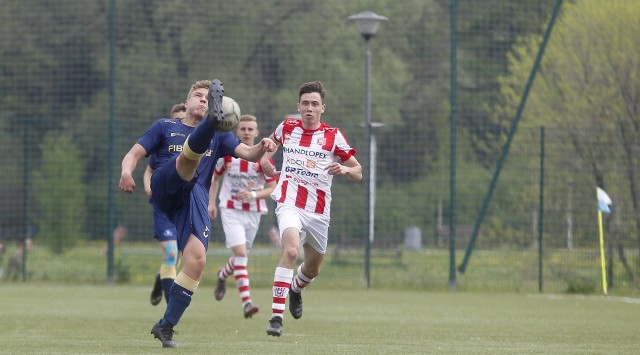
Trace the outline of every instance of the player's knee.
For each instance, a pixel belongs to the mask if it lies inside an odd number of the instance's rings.
[[[189,260],[186,259],[188,258],[184,258],[185,263],[189,263],[190,267],[191,268],[195,270],[204,270],[204,269],[206,265],[206,255],[207,254],[203,253],[202,254],[198,253],[199,254],[195,254],[189,255]]]
[[[297,260],[299,253],[298,248],[294,247],[286,247],[284,248],[283,249],[283,258],[290,261],[294,261]]]
[[[165,255],[165,264],[167,265],[174,266],[176,265],[178,252],[177,247],[177,242],[175,241],[171,241],[166,244]]]

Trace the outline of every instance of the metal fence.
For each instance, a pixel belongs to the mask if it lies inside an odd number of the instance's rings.
[[[457,275],[458,289],[537,290],[542,280],[546,290],[587,289],[599,286],[600,264],[595,186],[600,180],[614,201],[613,213],[604,220],[611,282],[624,292],[632,292],[640,266],[635,183],[638,172],[638,141],[627,152],[618,143],[619,130],[614,127],[581,128],[580,137],[592,136],[592,146],[610,146],[605,171],[594,170],[593,158],[575,145],[576,130],[560,125],[545,125],[545,136],[535,117],[524,114],[484,216],[479,216],[505,139],[505,128],[491,120],[500,92],[499,77],[509,74],[507,56],[522,37],[543,35],[556,0],[516,2],[478,1],[262,1],[68,0],[56,1],[0,1],[0,76],[2,171],[0,179],[0,238],[5,249],[2,258],[3,278],[98,283],[107,281],[109,237],[114,236],[116,281],[147,283],[137,275],[142,270],[152,276],[160,262],[160,252],[151,236],[151,209],[142,190],[128,196],[117,189],[121,159],[138,137],[155,119],[168,116],[171,105],[183,101],[192,81],[219,78],[243,111],[258,116],[261,135],[267,136],[285,116],[295,111],[298,86],[305,81],[322,80],[328,89],[325,121],[344,130],[367,174],[368,153],[364,128],[364,42],[347,17],[367,9],[390,18],[371,41],[372,120],[385,124],[374,132],[378,148],[372,273],[374,287],[446,288],[451,259],[459,266],[465,253],[471,253],[466,271]],[[347,260],[362,260],[368,234],[365,185],[334,179],[330,250],[324,275],[363,287],[363,265],[355,264],[355,272],[343,272]],[[456,152],[455,255],[449,253],[451,166],[451,47],[457,53]],[[266,234],[275,220],[272,212],[263,218],[252,265],[268,286],[278,254]],[[220,222],[214,221],[210,269],[226,259]],[[473,251],[467,249],[478,218],[483,218]],[[457,11],[457,36],[451,36],[451,10]],[[145,161],[140,162],[135,178],[140,186]],[[33,243],[27,254],[21,252],[26,237]]]

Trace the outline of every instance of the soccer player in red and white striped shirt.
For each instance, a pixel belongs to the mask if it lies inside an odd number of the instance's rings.
[[[351,147],[340,129],[329,126],[320,120],[326,108],[324,101],[325,91],[320,81],[303,83],[299,89],[299,101],[297,107],[302,119],[288,118],[281,122],[270,137],[278,146],[283,147],[283,160],[278,184],[271,196],[277,203],[276,212],[282,247],[282,255],[275,272],[273,289],[272,316],[266,333],[275,337],[282,335],[282,323],[286,300],[289,295],[289,311],[296,320],[302,316],[302,304],[301,291],[318,276],[327,247],[331,197],[331,188],[333,176],[341,174],[354,181],[360,181],[362,177],[362,168],[355,156],[355,150]],[[272,152],[264,155],[261,161],[262,168],[266,176],[274,176],[278,173],[270,160]],[[293,272],[301,244],[304,250],[303,263]]]
[[[245,318],[250,318],[260,310],[252,302],[250,294],[250,280],[248,270],[248,252],[254,241],[259,227],[261,215],[268,213],[266,200],[275,188],[277,177],[265,177],[259,162],[252,162],[239,158],[226,156],[217,160],[210,189],[208,211],[211,218],[216,219],[219,211],[225,235],[225,246],[233,251],[233,255],[217,273],[218,283],[213,295],[219,302],[225,295],[227,278],[233,275],[242,303],[242,307]],[[256,117],[251,115],[242,115],[236,133],[241,142],[252,147],[259,134]],[[219,190],[219,210],[216,205],[216,197]]]

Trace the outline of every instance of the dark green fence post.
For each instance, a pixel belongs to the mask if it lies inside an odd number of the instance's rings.
[[[538,280],[539,292],[543,292],[543,237],[544,215],[544,162],[545,152],[544,148],[545,132],[544,127],[540,127],[540,177],[539,200],[538,232],[538,249],[539,253],[538,258],[539,258],[538,263],[539,275]]]
[[[29,144],[29,133],[28,128],[30,119],[25,119],[23,122],[23,152],[24,156],[23,169],[23,223],[23,234],[21,239],[22,249],[22,254],[21,256],[22,260],[21,275],[23,281],[26,281],[27,277],[27,253],[28,255],[27,241],[30,232],[29,225],[29,150],[28,152]]]
[[[480,227],[485,216],[503,166],[509,152],[511,143],[515,134],[531,88],[538,71],[547,44],[556,20],[558,16],[563,0],[557,0],[556,4],[553,10],[551,18],[546,29],[533,66],[527,82],[508,135],[493,175],[479,215],[474,226],[472,233],[463,261],[458,269],[461,273],[465,272],[469,260],[475,244],[479,231]]]
[[[113,232],[115,228],[114,193],[114,175],[113,171],[114,155],[114,137],[115,103],[115,79],[116,75],[115,68],[115,58],[117,25],[116,18],[117,13],[115,0],[110,0],[109,5],[109,104],[108,109],[109,141],[108,166],[107,164],[108,174],[107,194],[108,198],[108,219],[107,224],[108,228],[107,233],[108,243],[107,284],[113,284],[114,274],[114,247]]]
[[[458,0],[453,0],[451,4],[451,23],[450,27],[451,33],[451,41],[450,45],[451,55],[450,62],[451,72],[450,81],[451,85],[450,98],[451,109],[450,126],[450,227],[449,248],[450,254],[449,287],[451,291],[456,290],[455,246],[456,204],[456,156],[457,134],[456,135],[457,126],[456,114],[457,102],[457,9]]]

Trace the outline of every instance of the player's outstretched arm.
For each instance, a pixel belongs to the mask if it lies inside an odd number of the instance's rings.
[[[121,164],[122,169],[119,184],[119,188],[125,192],[132,193],[136,186],[135,182],[133,178],[132,174],[136,167],[138,162],[142,157],[146,156],[146,151],[140,144],[136,143],[124,157]]]
[[[272,162],[271,158],[275,153],[280,145],[279,141],[275,138],[275,134],[271,134],[269,139],[276,144],[276,148],[273,151],[265,153],[260,161],[260,163],[263,173],[266,177],[271,178],[276,176],[280,173],[276,169]]]
[[[258,162],[266,153],[272,153],[278,148],[275,142],[269,138],[262,138],[262,140],[253,146],[249,146],[243,143],[239,144],[234,151],[237,157],[250,161],[254,162]]]

